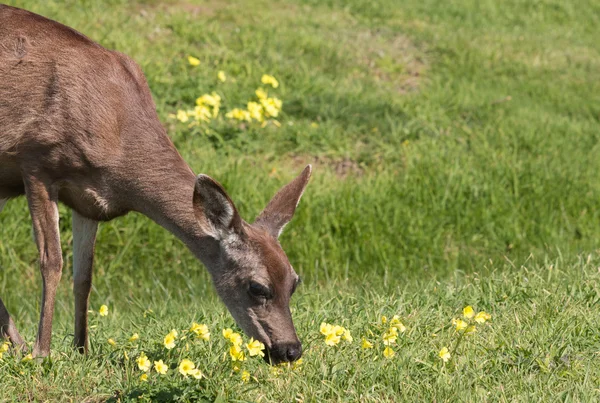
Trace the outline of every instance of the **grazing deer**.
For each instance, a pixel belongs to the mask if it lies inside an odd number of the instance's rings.
[[[253,224],[246,223],[221,185],[206,175],[195,175],[179,154],[159,121],[148,85],[140,68],[128,56],[106,49],[69,27],[21,9],[0,5],[0,211],[9,198],[25,195],[32,219],[34,236],[39,252],[43,289],[40,322],[32,355],[41,357],[49,355],[55,297],[63,266],[59,229],[58,201],[65,204],[73,210],[73,267],[75,310],[74,344],[79,351],[86,352],[88,347],[87,316],[97,224],[134,211],[144,214],[177,236],[208,269],[218,293],[240,327],[249,335],[263,342],[272,363],[297,360],[303,351],[291,318],[289,302],[299,280],[277,240],[284,226],[291,220],[312,172],[310,165],[296,178],[276,194]],[[0,298],[0,336],[8,337],[15,346],[23,346],[24,342]]]

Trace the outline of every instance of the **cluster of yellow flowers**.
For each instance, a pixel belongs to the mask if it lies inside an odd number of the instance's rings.
[[[261,87],[255,90],[256,98],[247,102],[245,109],[241,108],[235,108],[226,113],[225,117],[230,119],[249,122],[256,121],[261,123],[261,127],[265,127],[269,119],[278,117],[282,109],[282,101],[276,97],[269,97],[268,91]],[[215,92],[203,95],[196,99],[196,104],[194,109],[184,110],[179,110],[174,114],[169,115],[170,118],[174,118],[183,123],[187,123],[191,120],[190,127],[200,124],[202,122],[209,122],[218,117],[221,105],[221,97]],[[261,78],[261,83],[266,86],[270,86],[275,89],[279,87],[279,82],[274,76],[267,74],[263,74]],[[188,62],[194,68],[200,64],[200,60],[192,56],[188,56]],[[225,82],[227,77],[224,71],[218,71],[217,77],[220,82]],[[273,124],[279,127],[280,123],[276,120],[272,120]]]
[[[230,343],[229,353],[231,360],[234,364],[233,369],[237,373],[240,369],[236,362],[246,361],[248,356],[265,357],[265,345],[261,342],[252,338],[245,345],[241,335],[230,328],[222,330],[223,337]],[[168,350],[174,349],[177,345],[177,341],[187,339],[191,336],[204,341],[210,341],[211,333],[207,325],[193,322],[189,330],[183,330],[184,335],[180,337],[179,333],[176,329],[172,329],[163,339],[163,346]],[[153,362],[147,357],[146,353],[142,351],[137,357],[136,362],[138,367],[143,373],[140,377],[140,381],[147,381],[150,373],[155,372],[159,375],[167,375],[170,369],[168,364],[161,359]],[[196,379],[201,379],[203,376],[202,372],[196,366],[194,362],[188,359],[182,359],[179,363],[177,367],[178,372],[185,377],[191,376]],[[249,372],[244,370],[241,375],[241,380],[248,383],[251,377]],[[100,316],[108,316],[108,309],[106,305],[102,305],[98,312]],[[138,333],[134,333],[128,340],[131,344],[137,341],[141,338]],[[9,347],[9,343],[7,342],[0,346],[0,359],[2,356],[2,352],[7,351]],[[106,342],[116,348],[117,343],[114,339],[110,338]],[[127,351],[123,351],[126,360],[130,360]],[[30,355],[24,360],[31,359]],[[190,347],[186,343],[186,350]]]
[[[226,114],[227,118],[250,122],[254,120],[261,123],[263,127],[266,125],[266,119],[271,118],[277,118],[282,108],[282,101],[275,97],[269,97],[268,92],[261,87],[255,91],[256,99],[248,102],[246,110],[238,108],[232,110]],[[267,75],[263,75],[262,80],[262,84],[269,84],[276,88],[279,86],[278,82],[273,76]]]
[[[246,356],[244,351],[242,348],[243,341],[241,335],[235,332],[232,329],[228,328],[222,331],[223,337],[230,342],[229,354],[233,362],[238,361],[246,361]],[[248,353],[251,357],[254,356],[264,357],[264,351],[265,347],[263,343],[252,338],[245,346]]]
[[[406,331],[406,327],[404,325],[400,320],[399,315],[394,315],[389,322],[389,328],[384,332],[382,336],[383,344],[386,346],[382,354],[387,358],[391,358],[395,355],[395,351],[390,347],[395,344],[397,340],[398,336],[398,332],[403,333]],[[384,315],[382,318],[382,324],[387,324],[387,319]]]
[[[400,320],[399,316],[395,315],[389,322],[389,325],[381,336],[384,347],[383,354],[386,358],[392,358],[395,354],[395,353],[391,346],[395,344],[399,334],[405,332],[406,328]],[[333,325],[323,322],[320,326],[320,333],[325,336],[324,343],[329,346],[334,346],[340,343],[342,339],[350,343],[354,340],[353,339],[349,330],[339,325]],[[369,341],[365,335],[361,339],[361,349],[370,349],[374,348],[373,342]],[[382,316],[381,320],[382,324],[386,325],[388,324],[388,320],[386,316]]]
[[[451,322],[458,337],[456,343],[452,349],[445,346],[438,352],[439,359],[445,363],[451,360],[464,337],[477,332],[477,326],[485,323],[491,319],[491,315],[483,310],[476,314],[471,305],[464,307],[461,317],[453,318]],[[229,354],[235,373],[240,371],[239,363],[247,360],[247,356],[265,357],[265,345],[259,341],[252,338],[245,345],[241,335],[230,328],[222,329],[222,334],[225,340],[229,342]],[[381,326],[377,326],[381,333],[380,339],[383,346],[383,357],[390,359],[397,354],[392,347],[397,344],[397,340],[400,334],[405,333],[407,329],[398,315],[394,315],[390,320],[385,316],[381,316]],[[354,341],[349,329],[342,326],[321,322],[319,331],[324,337],[324,343],[328,346],[336,346],[343,340],[350,344]],[[137,358],[138,368],[145,373],[139,379],[148,380],[148,374],[152,369],[160,375],[166,375],[170,367],[161,360],[154,361],[154,366],[143,351]],[[184,358],[179,364],[178,371],[185,377],[191,376],[199,380],[203,375],[193,362]],[[194,322],[190,328],[188,335],[195,335],[199,340],[209,341],[211,334],[207,325]],[[169,350],[175,348],[179,335],[176,329],[172,329],[163,339],[163,346]],[[367,349],[375,348],[374,332],[369,331],[372,342],[365,335],[361,339],[361,349]],[[241,372],[241,380],[248,383],[251,377],[249,372],[245,370]],[[100,316],[108,316],[108,306],[101,305],[99,312]],[[9,343],[5,342],[0,347],[0,356],[9,349]],[[129,338],[129,342],[134,342],[139,339],[139,335],[135,333]],[[277,375],[282,369],[278,367],[271,367],[271,373]],[[300,365],[301,359],[290,367],[296,370]],[[116,342],[112,339],[108,339],[109,344],[116,346]],[[22,360],[31,360],[29,355]],[[184,335],[181,340],[189,337]],[[126,351],[124,356],[128,359]]]
[[[210,94],[205,94],[197,98],[194,109],[186,110],[178,110],[175,116],[182,123],[188,122],[191,118],[193,120],[192,124],[197,124],[200,122],[209,122],[217,117],[219,113],[221,104],[221,98],[215,91]]]
[[[329,346],[334,346],[338,344],[342,339],[350,343],[354,340],[353,339],[349,330],[341,326],[337,325],[333,325],[323,322],[320,326],[320,333],[325,336],[325,344]]]
[[[178,366],[178,370],[184,377],[191,376],[197,379],[201,379],[203,374],[190,359],[182,359]],[[139,369],[145,373],[141,375],[140,380],[145,381],[148,379],[148,373],[152,368],[152,363],[142,350],[136,361]],[[210,339],[210,333],[206,325],[198,324],[194,322],[189,330],[192,333],[197,335],[199,339],[207,341]],[[163,339],[163,344],[165,348],[169,350],[175,348],[177,338],[179,335],[176,329],[172,329]],[[160,375],[166,375],[170,367],[161,359],[154,362],[153,370]],[[136,333],[129,338],[130,342],[138,341],[139,335]],[[125,356],[127,359],[127,354],[125,351]]]
[[[470,305],[463,308],[463,318],[453,318],[451,323],[454,327],[456,332],[459,336],[452,353],[455,353],[464,336],[474,334],[477,330],[476,324],[482,324],[491,319],[491,315],[485,311],[481,311],[476,314],[472,306]],[[438,352],[438,356],[445,364],[453,357],[448,347],[444,347]]]

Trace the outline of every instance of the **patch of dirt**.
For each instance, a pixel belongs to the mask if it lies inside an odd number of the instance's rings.
[[[201,4],[196,4],[184,1],[170,0],[172,1],[159,1],[151,0],[145,2],[143,6],[153,10],[165,11],[165,12],[177,10],[178,11],[182,11],[193,17],[203,16],[204,17],[213,17],[221,9],[227,7],[226,2],[213,0],[205,2]],[[141,12],[142,16],[146,11],[142,8]]]
[[[199,15],[210,17],[214,16],[218,10],[224,8],[225,4],[223,2],[211,1],[213,2],[204,3],[201,5],[193,4],[184,2],[177,4],[177,6],[192,16],[195,17]]]
[[[311,164],[313,167],[313,171],[317,170],[327,170],[335,174],[338,178],[343,179],[350,177],[359,177],[364,174],[365,168],[355,161],[348,158],[337,158],[322,156],[316,156],[298,155],[291,157],[294,170],[302,170],[307,164]]]
[[[370,30],[356,32],[349,45],[356,51],[361,64],[367,68],[371,75],[382,81],[388,82],[395,86],[399,93],[406,93],[414,91],[418,88],[422,78],[427,68],[424,52],[415,45],[411,39],[406,36],[399,34],[392,35],[388,32],[375,32]]]

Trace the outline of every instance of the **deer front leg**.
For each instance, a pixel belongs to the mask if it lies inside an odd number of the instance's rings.
[[[16,347],[23,347],[25,344],[23,339],[19,333],[1,298],[0,300],[0,338],[8,338],[12,343]],[[2,211],[7,201],[4,199],[0,199],[0,212]]]
[[[92,272],[95,243],[98,225],[97,221],[88,219],[73,211],[73,217],[72,221],[73,227],[73,275],[74,283],[73,288],[75,303],[75,333],[74,344],[78,351],[82,353],[86,353],[88,349],[88,303],[92,281]]]
[[[63,261],[60,242],[59,227],[58,198],[56,193],[50,185],[35,177],[26,177],[24,181],[27,198],[33,225],[33,232],[40,256],[40,267],[43,283],[41,311],[37,337],[33,351],[34,357],[44,357],[49,355],[51,342],[52,323],[57,287],[61,278]]]

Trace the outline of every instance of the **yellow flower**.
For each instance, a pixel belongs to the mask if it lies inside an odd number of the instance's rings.
[[[189,119],[189,117],[186,111],[182,110],[178,110],[176,116],[176,117],[180,122],[184,123],[188,121]]]
[[[221,97],[215,92],[210,93],[212,94],[205,94],[200,97],[196,99],[196,104],[198,105],[219,106],[221,101]]]
[[[141,380],[139,381],[146,382],[148,379],[148,375],[145,373],[141,375],[139,379]]]
[[[163,345],[164,343],[165,348],[170,349],[174,348],[175,346],[175,337],[171,332],[164,337]]]
[[[237,346],[241,346],[243,341],[241,335],[238,333],[235,332],[230,335],[229,340],[232,344]]]
[[[394,315],[390,322],[391,327],[392,327],[396,328],[399,332],[404,333],[406,330],[406,328],[400,320],[398,315]]]
[[[264,99],[266,99],[268,96],[266,91],[262,88],[258,88],[255,92],[256,95],[259,100]]]
[[[143,351],[138,358],[137,360],[138,368],[144,372],[148,372],[151,368],[152,365],[150,361],[147,357]]]
[[[203,105],[196,105],[193,110],[187,111],[187,115],[194,118],[195,120],[209,122],[213,115],[211,111],[207,106]]]
[[[311,128],[314,128],[315,129],[319,127],[319,124],[315,122],[313,122],[310,124]]]
[[[241,346],[239,345],[241,345],[243,341],[241,335],[237,333],[235,333],[231,336],[230,341],[233,345]]]
[[[188,61],[191,66],[198,66],[200,64],[200,60],[197,58],[192,56],[188,56]]]
[[[333,326],[327,323],[323,322],[322,322],[320,326],[320,333],[326,336],[332,333],[333,331]]]
[[[461,319],[452,319],[452,325],[455,326],[457,332],[467,328],[468,324],[464,321]]]
[[[333,346],[337,345],[340,341],[341,340],[341,336],[339,336],[334,333],[331,333],[327,335],[325,339],[325,344],[329,346]]]
[[[249,112],[238,108],[234,108],[234,109],[227,113],[225,116],[230,119],[234,119],[242,121],[249,121],[251,120],[251,116]]]
[[[191,371],[195,369],[195,364],[191,361],[187,359],[184,359],[180,362],[179,367],[179,372],[186,377],[190,372]]]
[[[252,338],[251,338],[249,343],[246,346],[250,356],[257,356],[264,357],[264,351],[265,347],[263,343],[259,341]]]
[[[260,102],[266,115],[272,117],[277,117],[282,107],[282,101],[277,98],[267,98],[265,99],[261,99]]]
[[[472,326],[468,326],[465,331],[465,335],[472,334],[470,333],[474,333],[476,332],[476,328],[475,325],[470,325]]]
[[[194,322],[189,330],[196,334],[199,338],[203,340],[208,341],[210,340],[210,332],[207,325],[203,324],[198,324]]]
[[[244,370],[242,373],[241,378],[243,382],[249,382],[250,378],[250,374],[249,372]]]
[[[189,371],[188,370],[188,374],[192,376],[196,379],[201,379],[203,375],[201,371],[198,369],[196,368]]]
[[[382,337],[384,345],[388,346],[395,343],[398,335],[396,327],[390,327],[388,331],[383,334]]]
[[[223,329],[222,332],[223,337],[227,340],[229,340],[230,336],[234,333],[232,329],[230,328],[225,328],[227,329]]]
[[[292,363],[292,368],[293,370],[297,370],[301,369],[301,367],[303,363],[303,359],[301,358]]]
[[[9,350],[10,344],[9,342],[5,342],[1,345],[0,346],[0,353],[7,352]]]
[[[451,355],[447,347],[443,347],[439,352],[438,354],[439,358],[443,360],[443,362],[446,362],[451,359]]]
[[[271,75],[264,74],[261,79],[261,82],[264,84],[268,84],[272,86],[273,88],[277,88],[279,85],[279,83],[276,78]]]
[[[389,358],[388,359],[392,358],[395,354],[394,350],[389,346],[387,346],[384,350],[383,354],[385,358]]]
[[[323,322],[320,326],[320,330],[321,334],[325,335],[325,344],[331,346],[338,344],[342,338],[350,342],[352,341],[352,337],[349,331],[343,327],[338,325],[333,325]]]
[[[24,357],[23,357],[21,361],[24,362],[32,361],[33,359],[33,357],[31,353],[28,354]]]
[[[138,333],[134,333],[129,339],[130,342],[133,342],[138,340],[139,339],[139,335]]]
[[[229,351],[232,361],[245,361],[246,359],[245,355],[241,347],[237,344],[234,344],[230,347]]]
[[[129,361],[129,355],[128,357],[127,351],[123,351],[125,360]]]
[[[337,336],[342,336],[345,332],[345,328],[341,326],[337,325],[334,325],[333,328],[333,333]]]
[[[219,81],[224,82],[226,81],[226,75],[224,71],[219,71],[217,75],[217,76],[219,80]]]
[[[162,375],[166,374],[168,370],[168,366],[164,363],[162,359],[158,361],[154,361],[154,368],[156,372]]]
[[[475,314],[473,309],[471,305],[467,306],[463,309],[463,316],[468,319],[472,319]]]
[[[281,375],[282,370],[280,367],[274,366],[270,366],[269,369],[269,373],[273,376],[278,376],[280,373]]]
[[[248,111],[250,114],[251,118],[261,122],[264,120],[263,113],[263,108],[259,103],[250,101],[252,102],[248,102],[247,107]]]
[[[115,345],[116,347],[116,341],[114,339],[110,338],[107,340],[108,344],[109,344],[114,347]]]
[[[478,323],[482,324],[491,319],[491,315],[485,312],[486,311],[480,311],[475,317],[475,321]]]
[[[362,349],[369,349],[373,348],[373,344],[370,342],[364,337],[362,339],[361,345]]]
[[[108,314],[108,309],[107,305],[102,305],[99,310],[100,317],[101,316],[107,316]]]
[[[386,324],[388,320],[386,316],[384,315],[382,315],[381,318],[381,322],[382,324]]]

